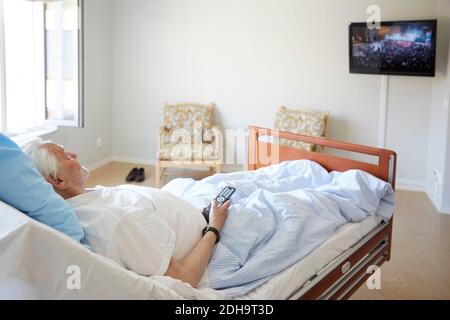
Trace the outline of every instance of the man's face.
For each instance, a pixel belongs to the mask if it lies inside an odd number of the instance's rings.
[[[58,176],[54,178],[56,178],[66,182],[73,187],[78,188],[83,188],[89,176],[88,170],[83,166],[80,163],[77,159],[77,155],[74,153],[68,152],[61,146],[54,143],[46,143],[41,146],[45,148],[52,154],[56,157],[58,164]]]

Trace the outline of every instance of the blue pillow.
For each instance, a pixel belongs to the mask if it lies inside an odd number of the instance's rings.
[[[72,207],[60,196],[54,191],[52,186],[44,180],[37,170],[31,158],[25,153],[11,140],[0,133],[0,200],[12,206],[36,220],[64,233],[78,242],[84,238],[84,232],[78,219]]]

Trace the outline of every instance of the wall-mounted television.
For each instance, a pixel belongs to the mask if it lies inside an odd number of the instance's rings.
[[[350,73],[376,74],[422,76],[434,77],[435,73],[437,20],[414,20],[412,21],[399,21],[381,22],[380,28],[371,28],[365,23],[351,23],[349,27],[350,61]]]

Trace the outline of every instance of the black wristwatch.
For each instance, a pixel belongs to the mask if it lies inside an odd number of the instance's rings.
[[[217,244],[220,240],[220,233],[218,229],[217,231],[217,229],[213,227],[208,226],[206,227],[202,230],[203,237],[207,232],[212,231],[216,236],[216,240],[215,244]]]

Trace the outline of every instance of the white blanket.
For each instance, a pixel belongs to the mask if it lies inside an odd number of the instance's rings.
[[[238,191],[233,197],[228,219],[222,231],[222,240],[217,246],[208,266],[208,279],[210,287],[225,292],[229,298],[243,295],[266,281],[271,277],[294,264],[330,238],[337,228],[348,222],[357,222],[376,214],[386,220],[390,218],[394,211],[394,196],[392,188],[389,184],[363,171],[352,170],[344,173],[336,172],[329,173],[317,163],[303,160],[287,162],[257,171],[215,175],[198,182],[191,179],[177,179],[165,186],[164,190],[171,192],[201,208],[226,185],[236,187]]]

